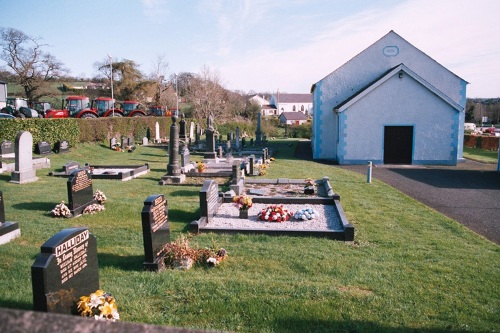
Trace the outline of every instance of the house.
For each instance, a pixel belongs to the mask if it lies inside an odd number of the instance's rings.
[[[261,110],[261,114],[262,116],[266,116],[277,115],[277,110],[275,105],[271,105],[269,101],[262,96],[258,95],[254,95],[248,99],[249,102],[260,106]]]
[[[278,93],[271,96],[270,104],[275,106],[277,110],[277,114],[279,115],[283,112],[302,112],[306,115],[312,114],[313,104],[312,94],[304,94],[294,93],[295,94]]]
[[[281,124],[294,125],[301,125],[307,122],[308,121],[308,117],[303,113],[299,111],[297,112],[282,112],[279,117],[279,121]]]
[[[340,164],[364,164],[370,161],[376,164],[403,164],[456,165],[462,158],[463,149],[464,115],[467,82],[444,67],[391,30],[384,36],[343,65],[319,81],[312,85],[313,103],[312,150],[314,159],[332,160]]]

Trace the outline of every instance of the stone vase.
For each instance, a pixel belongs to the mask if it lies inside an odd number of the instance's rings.
[[[242,219],[248,219],[248,209],[240,209],[239,212],[239,218]]]

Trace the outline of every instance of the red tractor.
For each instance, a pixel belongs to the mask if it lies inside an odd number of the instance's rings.
[[[62,103],[62,109],[60,110],[53,109],[47,110],[45,114],[45,118],[66,118],[70,117],[77,118],[98,118],[98,113],[90,108],[90,104],[89,97],[83,96],[68,96]]]
[[[146,116],[146,114],[142,106],[138,101],[126,100],[121,103],[121,111],[123,112],[123,116],[127,117],[131,117]]]
[[[115,100],[111,98],[107,97],[98,97],[93,100],[92,106],[92,110],[97,113],[99,117],[123,117],[123,111],[120,109],[115,107]]]

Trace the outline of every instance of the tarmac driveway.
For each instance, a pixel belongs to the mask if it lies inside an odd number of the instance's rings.
[[[378,165],[372,169],[372,179],[377,179],[386,183],[430,207],[459,222],[475,232],[500,245],[500,172],[496,172],[496,164],[486,164],[467,160],[459,165],[451,167],[442,166]],[[368,165],[349,165],[347,166],[334,166],[366,174]]]

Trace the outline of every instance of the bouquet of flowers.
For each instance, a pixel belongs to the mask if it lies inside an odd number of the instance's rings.
[[[293,216],[293,213],[288,211],[289,210],[285,209],[283,205],[277,206],[279,205],[275,205],[271,206],[266,207],[268,208],[262,209],[262,210],[258,217],[260,221],[261,220],[271,222],[284,222],[290,220],[291,216]]]
[[[95,191],[93,198],[100,204],[104,203],[107,199],[105,195],[102,191],[98,190]]]
[[[253,205],[251,197],[244,195],[240,195],[242,196],[237,196],[233,197],[233,202],[236,204],[234,205],[240,209],[238,210],[248,210]]]
[[[83,210],[83,214],[85,215],[90,214],[94,214],[101,211],[104,211],[105,209],[104,205],[98,204],[92,204],[88,206]]]
[[[51,211],[52,215],[58,217],[64,217],[68,218],[71,217],[71,212],[69,208],[64,204],[64,202],[63,200],[60,204],[56,205],[54,209],[52,210]]]
[[[197,172],[202,172],[206,170],[206,165],[202,162],[197,162],[196,169],[199,171]]]
[[[295,212],[294,217],[295,219],[300,220],[305,220],[303,221],[314,219],[318,214],[316,211],[311,208],[304,208],[306,209],[302,209]]]
[[[80,300],[77,304],[77,310],[80,315],[86,317],[93,317],[97,320],[105,320],[114,322],[119,319],[119,315],[114,297],[110,294],[106,293],[102,290],[97,290],[96,292],[91,294],[88,296],[81,296]]]
[[[305,185],[303,186],[308,187],[313,187],[317,184],[315,182],[312,178],[308,178],[306,179],[305,180]]]

